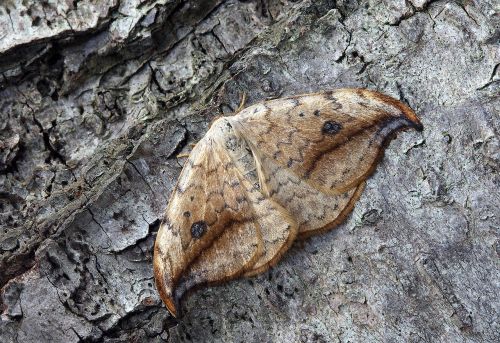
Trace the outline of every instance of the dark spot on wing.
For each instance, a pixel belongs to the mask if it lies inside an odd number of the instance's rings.
[[[320,110],[315,110],[314,113],[315,116],[320,116]]]
[[[184,217],[189,218],[191,215],[192,214],[188,211],[185,211],[183,214]]]
[[[199,221],[194,223],[193,223],[191,227],[191,234],[193,238],[198,239],[202,237],[206,231],[207,227],[207,224],[203,221]]]
[[[329,91],[324,93],[324,98],[329,101],[331,102],[331,109],[336,110],[342,108],[342,104],[338,102],[338,99],[334,96],[333,95],[334,92],[333,91]]]
[[[337,100],[333,95],[333,91],[326,91],[324,94],[324,98],[327,100],[331,100],[335,101]]]
[[[366,99],[366,97],[364,91],[361,89],[355,89],[354,91],[360,98],[365,99]]]
[[[331,106],[332,110],[337,110],[342,108],[342,104],[338,102],[334,101],[332,101]]]
[[[163,219],[162,225],[167,228],[165,229],[169,231],[172,230],[172,226],[169,224],[167,215],[165,214],[164,218]]]
[[[323,134],[333,135],[338,133],[342,128],[342,126],[341,124],[334,121],[326,121],[323,126],[322,131]]]
[[[237,142],[236,137],[232,136],[229,136],[226,141],[225,144],[227,149],[231,151],[235,151],[237,146]]]

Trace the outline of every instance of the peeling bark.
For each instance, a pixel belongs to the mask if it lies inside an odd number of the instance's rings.
[[[255,342],[405,341],[414,342],[500,342],[498,260],[500,253],[499,234],[499,80],[498,7],[494,1],[345,1],[129,0],[101,2],[82,0],[70,2],[4,1],[0,6],[0,342],[244,341]],[[151,258],[154,240],[166,203],[182,167],[175,157],[203,135],[213,117],[233,112],[245,92],[248,105],[269,98],[341,87],[365,87],[379,90],[407,102],[421,116],[425,131],[400,134],[387,150],[380,169],[372,178],[350,218],[337,230],[295,245],[278,266],[260,276],[197,292],[184,303],[185,317],[175,321],[165,310],[154,287]]]

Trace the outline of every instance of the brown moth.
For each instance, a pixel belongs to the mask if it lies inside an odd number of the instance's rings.
[[[395,132],[409,128],[422,129],[422,125],[413,111],[401,102],[378,92],[362,89],[340,89],[333,91],[295,96],[268,101],[248,107],[235,115],[217,119],[189,155],[170,200],[156,239],[154,251],[154,273],[160,296],[170,312],[177,317],[181,298],[189,291],[204,285],[216,284],[242,276],[251,276],[262,272],[276,264],[296,238],[304,238],[334,228],[346,218],[363,191],[366,179],[374,170],[383,153],[385,147]]]

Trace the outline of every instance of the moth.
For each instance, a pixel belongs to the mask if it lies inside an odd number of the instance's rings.
[[[363,191],[367,177],[372,173],[383,155],[384,148],[397,131],[412,128],[420,131],[424,128],[416,115],[408,106],[395,99],[375,91],[363,89],[340,89],[331,91],[287,97],[268,101],[250,106],[234,115],[215,120],[206,134],[194,147],[185,163],[169,202],[154,247],[154,274],[158,291],[167,308],[174,316],[178,315],[180,302],[185,294],[204,285],[218,284],[239,277],[259,274],[277,263],[293,242],[334,228],[346,218]]]

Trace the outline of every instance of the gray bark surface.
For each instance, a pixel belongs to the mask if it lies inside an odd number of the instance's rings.
[[[231,0],[189,1],[171,0],[59,1],[11,0],[0,4],[0,342],[496,342],[500,342],[499,209],[500,160],[499,141],[500,30],[498,1],[387,0],[291,1],[281,0],[243,1]],[[189,151],[189,145],[202,137],[213,117],[233,112],[245,92],[248,105],[270,98],[343,87],[361,87],[379,90],[409,104],[421,117],[425,131],[402,133],[393,141],[349,219],[336,230],[295,244],[276,267],[257,277],[197,291],[183,303],[184,317],[174,320],[160,302],[152,274],[152,248],[164,209],[182,166],[175,155]]]

